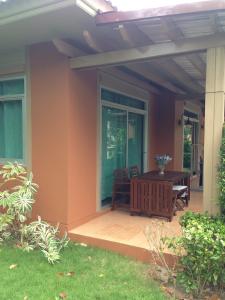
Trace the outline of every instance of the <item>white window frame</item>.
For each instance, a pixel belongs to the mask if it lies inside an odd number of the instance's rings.
[[[25,164],[27,159],[27,147],[26,149],[27,141],[27,133],[26,128],[27,130],[26,117],[26,93],[27,89],[26,84],[26,79],[25,75],[17,75],[15,76],[1,76],[0,78],[0,82],[13,80],[22,79],[23,79],[24,83],[24,94],[0,96],[0,101],[4,101],[8,100],[12,101],[17,100],[21,100],[22,102],[22,134],[23,138],[22,142],[23,146],[23,150],[22,159],[14,158],[4,158],[0,157],[0,164],[4,164],[8,162],[17,162],[23,164]]]

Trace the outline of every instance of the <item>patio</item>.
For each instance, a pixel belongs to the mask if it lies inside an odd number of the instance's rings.
[[[158,218],[150,218],[142,216],[132,216],[126,211],[118,210],[114,211],[110,211],[70,231],[70,238],[73,240],[104,248],[130,256],[143,261],[148,261],[152,258],[148,249],[152,250],[147,240],[145,233],[146,227],[150,226],[149,228],[151,231],[152,235],[157,235],[157,230],[161,230],[160,235],[170,237],[181,235],[181,228],[179,224],[179,218],[183,215],[185,211],[202,212],[203,210],[203,199],[201,191],[191,191],[191,199],[188,207],[183,211],[178,211],[171,222]],[[173,258],[169,252],[164,254],[170,259]]]

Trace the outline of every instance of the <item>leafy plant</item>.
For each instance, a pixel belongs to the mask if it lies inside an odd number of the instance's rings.
[[[35,202],[34,197],[38,187],[37,184],[33,183],[33,177],[32,173],[28,173],[24,167],[16,162],[15,164],[9,163],[2,167],[0,174],[1,178],[0,191],[0,205],[2,208],[0,215],[0,242],[4,242],[10,240],[14,241],[17,245],[26,251],[30,251],[39,248],[47,259],[50,264],[60,259],[60,250],[67,245],[68,241],[66,235],[61,239],[58,238],[58,226],[54,227],[38,218],[38,220],[30,223],[28,221],[31,215],[32,207]]]
[[[182,236],[178,238],[167,240],[168,246],[176,250],[178,249],[182,251],[182,255],[180,261],[180,270],[177,277],[180,284],[185,288],[186,292],[201,295],[206,287],[212,287],[218,289],[223,289],[225,284],[225,226],[223,220],[219,217],[212,217],[205,214],[196,214],[188,211],[181,219],[182,232],[183,232]]]
[[[225,216],[225,127],[224,125],[223,129],[221,146],[220,151],[220,161],[218,171],[218,177],[219,195],[219,203],[221,214]]]

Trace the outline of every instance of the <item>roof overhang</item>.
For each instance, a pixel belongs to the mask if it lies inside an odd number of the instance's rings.
[[[23,0],[18,1],[12,0],[14,1],[8,1],[0,4],[1,5],[0,14],[0,25],[9,24],[21,20],[50,12],[59,10],[67,8],[73,8],[77,6],[83,10],[90,15],[95,16],[96,14],[101,12],[112,11],[113,9],[110,3],[104,0],[44,0],[31,0],[27,1]]]
[[[163,7],[145,9],[133,11],[116,11],[101,13],[96,16],[96,24],[98,25],[117,24],[144,20],[148,19],[152,19],[156,18],[173,16],[180,15],[196,14],[208,12],[216,12],[221,10],[225,10],[225,0],[211,0],[207,1],[192,3],[188,3],[176,5],[172,5]]]

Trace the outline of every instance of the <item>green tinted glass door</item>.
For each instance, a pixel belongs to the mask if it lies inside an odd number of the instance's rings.
[[[104,106],[102,106],[102,150],[101,157],[102,155],[101,165],[101,195],[102,205],[105,205],[111,203],[112,190],[113,180],[113,171],[118,168],[126,168],[126,160],[127,138],[127,112],[123,110]]]
[[[140,171],[142,172],[143,170],[143,152],[144,132],[144,116],[139,114],[133,113],[129,113],[128,116],[128,167],[130,167],[136,165],[138,166]]]

